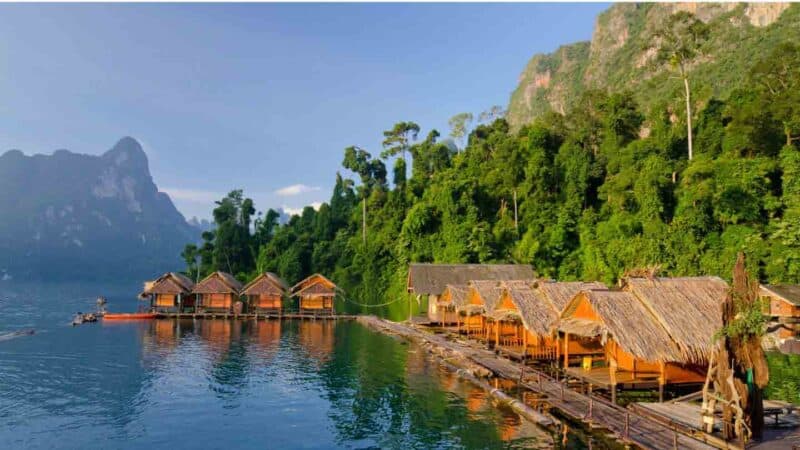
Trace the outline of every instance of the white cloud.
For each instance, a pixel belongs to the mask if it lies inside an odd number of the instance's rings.
[[[282,206],[281,209],[287,214],[291,216],[294,215],[301,215],[303,210],[305,207],[294,208],[285,206]],[[322,204],[322,202],[313,202],[307,206],[312,206],[313,209],[318,211]]]
[[[179,201],[197,203],[212,203],[220,199],[226,195],[223,193],[211,191],[190,189],[178,188],[160,188],[161,191],[169,195],[172,200]]]
[[[290,196],[294,196],[309,192],[319,191],[322,188],[314,186],[310,186],[303,184],[294,184],[279,189],[275,191],[276,194],[283,197]]]

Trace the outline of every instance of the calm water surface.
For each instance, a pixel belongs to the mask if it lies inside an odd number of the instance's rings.
[[[23,285],[0,282],[0,333],[34,327],[37,334],[0,342],[0,448],[452,448],[493,448],[548,447],[548,435],[509,412],[493,408],[483,391],[461,382],[427,358],[422,350],[370,331],[355,322],[297,321],[152,321],[69,326],[72,313],[92,310],[98,293],[108,296],[111,310],[135,310],[136,285],[111,287],[95,285]]]

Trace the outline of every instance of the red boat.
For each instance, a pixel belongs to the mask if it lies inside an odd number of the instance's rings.
[[[140,320],[153,319],[158,316],[154,313],[104,313],[104,320]]]

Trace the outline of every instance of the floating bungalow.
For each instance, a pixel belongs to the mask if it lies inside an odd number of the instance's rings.
[[[437,311],[441,317],[441,324],[446,325],[459,324],[459,313],[466,304],[468,290],[468,286],[464,285],[458,285],[448,284],[438,300]]]
[[[520,281],[504,281],[500,299],[494,311],[487,313],[488,325],[494,329],[494,337],[495,349],[516,359],[524,360],[530,356],[539,359],[556,359],[556,348],[555,341],[551,338],[550,327],[558,317],[556,310],[549,304],[543,301],[542,297],[535,292],[533,281]]]
[[[650,388],[658,386],[660,398],[663,398],[663,388],[668,379],[667,365],[682,360],[680,352],[666,331],[636,297],[631,292],[604,290],[586,290],[577,294],[564,310],[556,328],[563,338],[563,369],[567,375],[611,391],[612,400],[616,400],[617,385],[630,388]],[[575,337],[594,340],[605,350],[597,362],[595,355],[584,355],[580,360],[580,368],[571,367],[572,360],[569,351],[569,341]],[[694,378],[690,381],[702,381],[703,377],[698,380]]]
[[[140,296],[143,299],[149,299],[150,303],[150,310],[157,312],[180,312],[185,309],[194,307],[195,299],[193,292],[195,285],[189,278],[179,273],[173,272],[168,272],[153,281],[145,283],[144,289]]]
[[[705,380],[707,363],[711,349],[713,336],[721,326],[721,304],[727,292],[727,284],[718,277],[687,277],[683,278],[628,278],[621,280],[622,290],[585,290],[576,295],[561,314],[556,330],[562,335],[564,370],[569,375],[600,387],[610,389],[614,399],[617,387],[645,389],[658,386],[659,398],[663,399],[665,385],[685,385],[700,384]],[[601,355],[582,355],[580,368],[571,367],[570,341],[575,337],[594,340],[603,350]]]
[[[759,295],[764,305],[764,313],[768,318],[767,330],[769,334],[774,340],[776,345],[783,351],[789,353],[796,353],[795,349],[798,336],[797,324],[800,323],[800,285],[760,285]]]
[[[500,300],[503,290],[503,286],[501,281],[491,280],[473,280],[468,283],[469,289],[467,295],[466,306],[462,309],[463,320],[467,334],[478,334],[479,338],[485,339],[489,344],[491,328],[489,327],[488,314],[494,311]]]
[[[443,264],[415,263],[410,265],[407,281],[407,292],[416,295],[418,300],[423,296],[428,296],[428,319],[432,322],[441,322],[443,318],[439,313],[439,299],[443,294],[448,284],[464,286],[471,280],[531,280],[535,277],[532,267],[528,265],[502,264]]]
[[[280,314],[282,310],[282,301],[288,290],[288,286],[285,281],[275,274],[271,272],[266,272],[261,274],[244,286],[240,294],[246,297],[248,308],[248,312],[259,314]]]
[[[543,360],[554,359],[558,357],[559,348],[557,344],[557,337],[553,336],[552,329],[561,312],[574,295],[584,289],[605,289],[604,284],[597,282],[570,282],[509,280],[502,283],[503,289],[501,297],[494,311],[486,313],[487,325],[495,334],[493,341],[499,351],[516,359],[525,359],[529,358]],[[574,338],[570,344],[571,355],[602,353],[602,348],[589,341]]]
[[[209,312],[234,313],[234,304],[238,301],[242,285],[233,275],[225,272],[218,271],[212,273],[195,285],[192,291],[197,297],[197,309],[201,312]]]
[[[621,280],[622,289],[635,295],[664,328],[677,345],[681,353],[681,360],[689,364],[697,365],[704,375],[713,342],[713,336],[722,326],[721,307],[729,288],[727,283],[719,277],[709,276],[700,277],[650,278],[625,278]]]
[[[296,284],[292,289],[292,296],[299,297],[299,310],[301,314],[334,314],[334,301],[336,294],[337,286],[330,280],[320,274],[314,274]]]

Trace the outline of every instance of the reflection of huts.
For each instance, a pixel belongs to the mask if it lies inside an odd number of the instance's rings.
[[[761,285],[759,293],[764,305],[764,312],[768,319],[768,333],[776,340],[775,344],[783,347],[781,349],[797,347],[793,343],[798,337],[797,323],[800,322],[800,285]]]
[[[192,291],[195,285],[189,278],[179,273],[169,271],[154,281],[146,282],[143,291],[140,295],[140,298],[149,299],[151,310],[161,312],[181,311],[194,306],[195,297]]]
[[[241,290],[241,294],[246,297],[249,310],[249,312],[262,313],[273,313],[277,314],[281,312],[283,297],[287,294],[288,286],[285,281],[275,274],[270,272],[265,272],[256,277]]]
[[[334,314],[334,302],[337,286],[331,281],[320,274],[315,274],[308,277],[295,285],[292,289],[292,296],[299,297],[299,309],[301,313],[326,314]]]
[[[428,296],[428,319],[433,322],[441,322],[442,318],[439,313],[439,300],[448,284],[465,286],[470,280],[518,280],[533,279],[534,275],[531,266],[525,265],[503,264],[439,264],[415,263],[410,265],[407,281],[407,291],[417,296]]]
[[[204,311],[231,313],[235,302],[239,300],[239,294],[242,288],[242,284],[234,277],[230,274],[220,271],[212,273],[195,285],[193,291],[197,296],[198,309]]]

